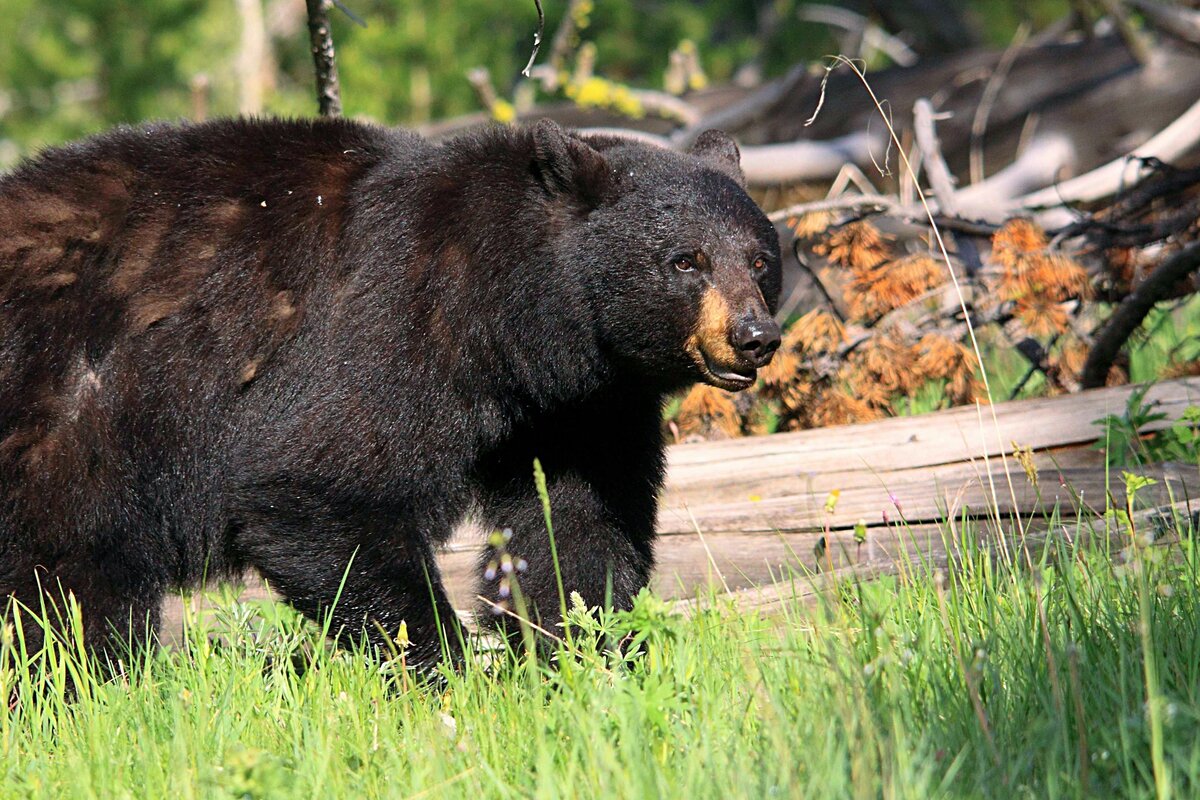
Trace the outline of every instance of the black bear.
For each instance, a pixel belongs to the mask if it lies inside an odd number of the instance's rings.
[[[709,131],[685,154],[617,137],[569,133],[553,123],[476,131],[438,145],[407,132],[345,121],[228,120],[196,125],[124,128],[40,155],[0,181],[0,594],[35,610],[74,594],[89,648],[109,653],[117,642],[146,641],[165,591],[254,566],[293,606],[314,619],[331,612],[334,631],[383,646],[405,621],[412,643],[408,663],[430,666],[459,642],[432,554],[466,513],[515,533],[505,548],[528,563],[519,585],[530,609],[551,631],[559,619],[558,582],[531,468],[537,457],[546,471],[562,585],[591,603],[624,606],[648,580],[664,453],[660,422],[664,398],[699,380],[730,390],[747,388],[778,345],[779,242],[771,224],[743,189],[737,146],[726,135]],[[480,592],[497,600],[505,593],[496,580],[483,580]]]

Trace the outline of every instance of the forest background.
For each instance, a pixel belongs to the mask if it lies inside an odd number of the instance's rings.
[[[247,113],[306,116],[315,114],[304,0],[0,0],[0,131],[0,169],[37,150],[122,123]],[[503,95],[514,85],[527,58],[537,15],[532,2],[485,0],[345,0],[348,9],[367,23],[363,28],[335,9],[333,24],[346,115],[388,124],[415,125],[481,109],[466,73],[470,67],[486,67]],[[598,74],[633,86],[660,88],[670,52],[687,40],[695,44],[708,81],[754,83],[838,51],[834,29],[806,18],[804,0],[640,0],[592,3],[588,39],[596,46]],[[974,44],[1005,47],[1022,21],[1039,27],[1069,12],[1069,0],[849,0],[838,5],[883,22],[891,30],[902,30],[915,51],[926,56]],[[555,31],[567,3],[546,2],[547,31]]]

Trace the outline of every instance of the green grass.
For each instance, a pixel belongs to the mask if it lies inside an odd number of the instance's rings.
[[[0,718],[0,797],[468,797],[963,797],[1194,796],[1200,787],[1200,555],[1187,531],[1178,545],[1109,551],[1077,549],[1062,536],[1019,568],[970,545],[959,568],[944,574],[915,565],[900,577],[838,587],[820,602],[788,601],[770,613],[742,613],[721,601],[689,616],[674,615],[654,596],[643,595],[633,612],[581,623],[603,636],[638,635],[642,643],[624,658],[573,647],[552,670],[518,657],[489,668],[482,656],[437,687],[415,683],[401,670],[327,648],[314,630],[281,604],[224,602],[188,630],[184,648],[154,650],[127,678],[105,682],[82,678],[75,702],[62,701],[63,661],[30,679],[8,668],[0,676],[0,689],[15,702]],[[14,642],[11,628],[3,640],[7,662]]]
[[[1132,382],[1146,382],[1156,380],[1169,365],[1193,361],[1200,358],[1200,296],[1193,296],[1172,306],[1161,304],[1152,310],[1138,332],[1133,339],[1130,355],[1131,367],[1130,372]]]
[[[436,685],[415,681],[400,666],[329,648],[317,630],[281,603],[236,601],[228,592],[212,611],[193,620],[180,647],[152,649],[119,679],[100,680],[71,645],[56,646],[32,672],[20,665],[18,634],[9,621],[0,635],[0,697],[11,701],[0,713],[0,800],[10,798],[619,797],[1188,797],[1200,794],[1200,553],[1188,527],[1171,546],[1146,546],[1142,530],[1123,548],[1076,546],[1082,532],[1073,524],[1017,565],[960,533],[961,562],[949,572],[911,564],[899,576],[864,583],[844,582],[812,601],[810,576],[790,576],[779,588],[798,594],[765,612],[740,612],[725,597],[708,596],[702,610],[682,616],[648,593],[629,614],[573,615],[592,640],[638,639],[623,657],[573,645],[561,650],[553,667],[518,654],[481,653]],[[1151,447],[1179,444],[1184,460],[1194,461],[1195,434],[1190,428],[1164,444],[1127,434],[1130,464]],[[1173,329],[1163,325],[1141,345],[1161,355],[1186,343],[1166,341]],[[1109,430],[1135,430],[1147,411],[1134,402]],[[75,699],[65,700],[68,681],[79,687]]]

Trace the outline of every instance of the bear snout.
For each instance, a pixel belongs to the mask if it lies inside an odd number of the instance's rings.
[[[768,364],[780,345],[781,333],[778,323],[771,317],[761,318],[752,317],[739,319],[731,333],[731,342],[734,348],[757,369]]]

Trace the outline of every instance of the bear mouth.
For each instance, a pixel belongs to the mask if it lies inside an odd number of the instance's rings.
[[[757,377],[757,370],[751,367],[745,372],[714,364],[702,350],[702,370],[705,382],[715,387],[729,391],[741,391],[753,385]]]

